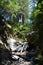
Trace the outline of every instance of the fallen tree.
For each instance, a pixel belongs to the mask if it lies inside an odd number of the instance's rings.
[[[23,56],[35,55],[35,52],[27,52],[23,51],[25,52],[12,52],[12,55]]]

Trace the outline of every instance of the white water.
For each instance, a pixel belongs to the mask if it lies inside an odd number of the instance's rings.
[[[7,41],[9,48],[13,51],[14,51],[16,47],[15,42],[16,44],[16,40],[12,38],[9,38]]]

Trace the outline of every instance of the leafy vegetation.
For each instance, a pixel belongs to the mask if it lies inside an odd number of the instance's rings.
[[[39,0],[37,6],[33,12],[31,16],[31,18],[34,21],[32,22],[32,26],[34,31],[37,31],[38,32],[37,34],[38,34],[38,45],[37,46],[39,47],[40,53],[39,54],[42,55],[40,56],[41,58],[39,64],[38,65],[43,65],[43,0]],[[36,43],[35,43],[36,44]],[[41,56],[42,56],[42,57]],[[41,62],[42,61],[42,62]]]
[[[26,36],[30,31],[30,24],[25,24],[21,25],[18,21],[18,24],[16,21],[12,27],[14,34],[14,36],[20,39],[25,40],[26,40]]]
[[[0,0],[0,7],[4,8],[5,10],[9,11],[14,14],[17,12],[20,7],[18,2],[14,0]]]
[[[32,30],[32,31],[36,31],[37,33],[35,37],[34,38],[34,42],[33,40],[35,47],[36,45],[37,57],[40,63],[36,64],[39,65],[43,65],[42,60],[43,62],[43,0],[38,0],[38,2],[36,7],[32,13],[30,17],[28,14],[29,10],[28,6],[29,2],[28,0],[0,0],[0,38],[3,38],[1,39],[5,41],[7,37],[7,35],[12,34],[12,36],[13,36],[18,39],[24,41],[24,40],[27,41],[26,35]],[[10,23],[8,20],[7,23],[5,19],[3,22],[4,16],[2,15],[7,13],[6,12],[8,13],[6,14],[11,13],[14,18],[14,19],[12,22],[10,19]],[[15,20],[17,16],[17,14],[18,14],[21,13],[24,15],[24,24],[20,24],[20,23],[16,21],[18,20]],[[28,15],[33,22],[32,23],[32,24],[27,23],[28,19]],[[1,9],[2,7],[2,11]],[[34,3],[34,0],[33,1]],[[4,11],[3,12],[3,10],[4,10]],[[1,13],[2,13],[2,14],[1,15]],[[11,16],[11,15],[10,14],[10,16]],[[38,52],[39,52],[39,53],[38,54]],[[36,58],[35,57],[35,59],[36,59]],[[36,1],[37,1],[37,0],[36,0]]]
[[[23,37],[21,38],[22,39],[22,38],[25,39],[26,34],[30,31],[30,25],[27,23],[27,24],[23,24],[22,26],[20,23],[16,22],[17,20],[15,20],[18,13],[22,13],[24,15],[24,21],[27,22],[27,19],[28,19],[28,0],[23,1],[23,0],[18,1],[17,0],[15,1],[15,0],[5,0],[3,1],[3,0],[0,0],[0,8],[2,8],[2,12],[1,12],[2,14],[0,14],[0,17],[2,17],[3,16],[4,19],[4,15],[3,14],[7,15],[7,14],[12,14],[12,15],[10,15],[11,16],[13,15],[14,18],[13,22],[10,20],[10,22],[8,21],[7,23],[6,20],[4,20],[4,23],[2,22],[2,24],[0,24],[2,28],[1,29],[3,30],[3,25],[5,26],[4,30],[5,32],[4,33],[5,33],[5,36],[7,36],[8,34],[12,34],[14,36],[18,37],[20,39],[19,37],[21,36],[21,37]],[[0,20],[0,23],[2,20]],[[2,35],[3,36],[4,34]],[[7,12],[7,14],[6,13]],[[4,10],[4,11],[3,10]],[[5,23],[5,24],[4,24]],[[3,25],[2,25],[3,24]],[[1,30],[0,30],[1,31]],[[6,37],[5,38],[6,38]]]
[[[18,2],[20,6],[20,8],[18,12],[24,14],[24,21],[27,22],[28,20],[28,16],[29,8],[28,7],[29,1],[27,0],[23,1],[25,0],[18,0]]]

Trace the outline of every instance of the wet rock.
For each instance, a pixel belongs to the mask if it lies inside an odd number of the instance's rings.
[[[3,43],[1,39],[0,41],[0,45],[3,45]]]
[[[19,60],[19,56],[15,55],[12,55],[12,58],[15,60]]]
[[[23,46],[24,45],[20,44],[16,47],[17,51],[18,52],[23,52]]]
[[[13,62],[12,65],[33,65],[33,61],[25,61],[22,59],[20,59],[20,61]]]
[[[29,48],[29,44],[30,46],[29,42],[24,42],[23,47],[23,51],[24,51],[28,50],[26,49]]]
[[[12,58],[12,65],[33,65],[33,62],[32,62],[34,57],[33,55],[34,55],[34,50],[32,48],[31,51],[28,51],[30,53],[29,56],[24,56],[24,57],[21,57],[16,55],[11,55]],[[17,42],[15,39],[12,38],[10,38],[7,40],[8,46],[11,50],[13,54],[13,51],[16,51],[16,52],[24,52],[24,51],[27,52],[27,48],[29,48],[30,45],[30,43],[26,42],[19,44],[18,45],[16,44]],[[30,50],[28,49],[28,50]]]
[[[30,62],[26,62],[26,61],[22,64],[19,65],[33,65],[31,61]]]
[[[20,49],[21,45],[17,46],[16,42],[18,42],[16,40],[12,38],[8,38],[7,42],[8,46],[11,50],[12,54],[14,50],[15,51],[17,52],[18,50],[19,47]],[[11,59],[18,60],[19,58],[19,56],[14,55],[10,56],[13,58]]]
[[[15,50],[16,46],[16,40],[12,38],[8,38],[7,43],[9,48],[13,51]]]

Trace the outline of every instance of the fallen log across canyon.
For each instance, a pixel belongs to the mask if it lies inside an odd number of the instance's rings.
[[[35,55],[35,52],[12,52],[12,55],[23,56]]]

